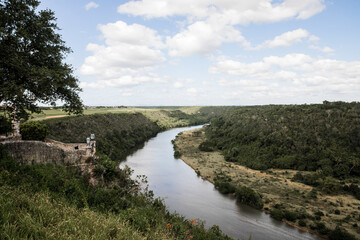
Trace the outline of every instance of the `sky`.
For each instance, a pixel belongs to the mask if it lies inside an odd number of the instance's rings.
[[[80,95],[85,105],[125,106],[263,105],[268,104],[301,104],[320,103],[324,101],[360,101],[360,13],[360,0],[179,0],[94,1],[82,0],[41,0],[40,9],[50,9],[54,11],[62,38],[73,52],[67,56],[66,62],[72,65],[82,91]]]

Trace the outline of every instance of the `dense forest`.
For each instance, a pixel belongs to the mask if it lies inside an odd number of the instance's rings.
[[[346,178],[352,176],[360,176],[360,103],[329,102],[325,101],[323,104],[303,105],[279,105],[240,107],[233,108],[222,115],[212,120],[206,131],[208,141],[201,145],[204,150],[220,149],[227,161],[236,162],[254,169],[264,170],[271,168],[291,169],[311,171],[316,171],[321,174],[338,178]]]

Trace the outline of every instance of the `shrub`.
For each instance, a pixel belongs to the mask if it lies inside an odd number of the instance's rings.
[[[270,211],[270,216],[275,219],[279,221],[281,221],[284,217],[284,215],[281,209],[279,209],[275,208]]]
[[[214,150],[213,144],[207,141],[203,142],[198,146],[200,147],[198,147],[200,151],[211,152]]]
[[[329,234],[329,239],[332,240],[354,240],[356,239],[353,235],[349,233],[337,226],[335,230],[332,230]]]
[[[177,159],[181,157],[181,153],[177,150],[175,150],[174,153],[174,157]]]
[[[3,116],[0,116],[0,134],[4,134],[8,135],[7,134],[12,132],[12,126],[11,121],[7,118]]]
[[[221,193],[226,194],[235,193],[236,189],[231,183],[227,182],[225,182],[215,181],[215,188],[219,190]]]
[[[301,219],[299,221],[299,226],[304,227],[307,225],[305,220]]]
[[[284,217],[286,220],[294,222],[297,218],[297,214],[294,212],[292,212],[287,210],[285,211],[284,212]]]
[[[264,204],[263,203],[262,199],[259,193],[256,192],[252,189],[248,187],[243,186],[239,186],[236,190],[236,192],[235,192],[237,200],[242,203],[247,204],[257,209],[262,209]]]
[[[20,132],[23,140],[35,140],[44,141],[49,132],[48,127],[48,126],[39,122],[31,121],[29,122],[23,123],[20,128]]]

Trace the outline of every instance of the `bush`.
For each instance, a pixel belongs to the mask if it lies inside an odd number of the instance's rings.
[[[259,193],[256,192],[252,189],[248,187],[243,186],[239,186],[236,190],[236,192],[235,192],[237,200],[242,203],[247,204],[257,209],[262,209],[264,204],[263,203],[262,199]]]
[[[44,141],[46,137],[49,133],[48,126],[39,122],[31,121],[29,122],[23,123],[20,128],[20,132],[23,140],[35,140]]]
[[[225,182],[215,181],[215,188],[219,190],[221,193],[226,194],[235,193],[236,189],[231,183],[227,182]]]
[[[356,238],[351,234],[347,232],[346,231],[341,229],[340,227],[336,227],[336,229],[330,232],[329,235],[329,239],[332,240],[355,240]]]
[[[297,214],[293,212],[287,210],[285,211],[284,212],[284,218],[289,221],[293,222],[296,221],[297,217]]]
[[[281,209],[280,209],[274,208],[276,209],[272,209],[270,212],[270,216],[275,219],[279,221],[283,221],[282,220],[284,217],[284,215]]]
[[[301,219],[300,221],[299,219],[299,226],[304,227],[307,225],[305,220]]]
[[[7,134],[12,132],[12,126],[11,121],[7,118],[3,116],[0,116],[0,134],[4,134],[8,135]]]
[[[198,147],[200,151],[210,152],[214,151],[214,147],[213,144],[207,141],[203,142],[198,146],[200,147]]]
[[[174,157],[177,159],[181,157],[181,153],[177,150],[175,150],[174,153]]]

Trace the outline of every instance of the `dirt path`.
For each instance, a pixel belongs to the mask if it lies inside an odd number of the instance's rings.
[[[360,201],[350,195],[328,195],[323,192],[314,192],[312,187],[298,182],[294,182],[291,180],[298,171],[290,170],[286,170],[270,169],[266,171],[260,171],[254,170],[232,163],[226,162],[220,152],[203,152],[198,149],[199,144],[205,140],[204,133],[198,134],[194,134],[197,130],[185,131],[177,137],[175,141],[176,148],[181,154],[181,159],[191,167],[206,180],[213,182],[216,174],[221,173],[231,177],[232,181],[235,185],[239,184],[248,186],[260,193],[263,197],[265,211],[269,212],[276,204],[280,204],[287,210],[301,214],[302,213],[306,214],[311,217],[306,218],[306,227],[301,227],[298,220],[294,222],[287,222],[291,225],[308,232],[314,232],[313,227],[322,222],[328,229],[335,229],[337,225],[342,227],[355,236],[360,239]]]
[[[56,115],[54,116],[46,116],[45,119],[58,118],[65,117],[69,115]]]

